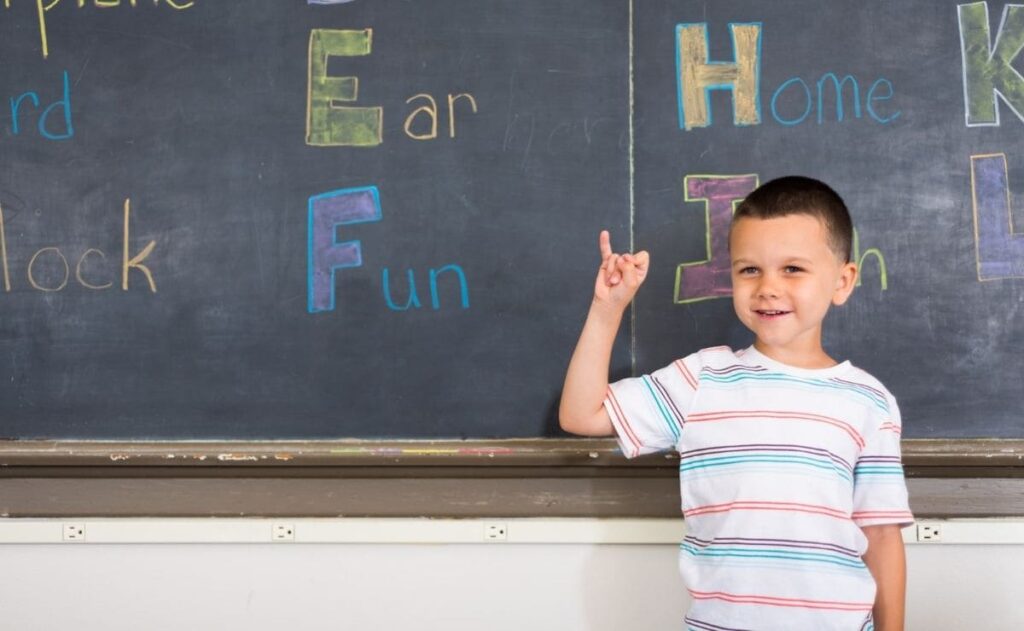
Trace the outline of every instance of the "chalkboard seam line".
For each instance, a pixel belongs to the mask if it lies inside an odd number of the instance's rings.
[[[628,179],[630,252],[634,252],[636,247],[635,238],[635,158],[634,154],[635,144],[634,113],[635,86],[634,81],[634,10],[635,0],[629,0],[628,11],[628,112],[629,139],[628,146],[628,166],[629,174]],[[636,376],[637,317],[635,299],[630,308],[630,347],[631,375]]]

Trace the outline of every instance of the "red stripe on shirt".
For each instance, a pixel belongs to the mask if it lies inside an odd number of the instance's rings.
[[[846,520],[851,517],[847,512],[826,506],[807,504],[784,502],[750,501],[739,501],[723,504],[702,506],[684,511],[684,517],[723,512],[734,510],[753,510],[799,512],[819,514]]]
[[[782,420],[800,420],[824,423],[837,427],[851,436],[858,446],[862,448],[865,446],[864,438],[849,424],[841,420],[821,415],[790,411],[744,410],[707,413],[698,413],[692,414],[687,418],[687,422],[706,422],[736,420],[750,420],[754,417],[768,418]]]
[[[775,606],[814,609],[824,609],[844,611],[870,611],[873,607],[873,603],[796,599],[782,598],[758,595],[734,594],[726,592],[705,592],[688,590],[692,597],[698,600],[723,600],[728,602],[750,604],[762,604]]]
[[[882,518],[886,519],[889,518],[906,519],[913,520],[913,516],[911,512],[905,511],[861,511],[853,513],[852,517],[856,520],[875,519]]]
[[[607,391],[607,398],[612,404],[616,416],[620,422],[620,425],[624,431],[628,440],[632,443],[635,451],[639,452],[641,446],[641,442],[630,425],[619,403],[614,394],[613,390],[610,387]]]
[[[691,372],[682,360],[676,360],[674,363],[680,371],[684,379],[695,392],[698,387],[697,381],[693,376]]]

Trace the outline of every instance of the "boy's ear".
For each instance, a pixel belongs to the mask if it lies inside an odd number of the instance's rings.
[[[833,295],[832,303],[837,306],[844,304],[847,300],[855,287],[858,273],[858,269],[855,263],[850,262],[843,265],[836,283],[836,289]]]

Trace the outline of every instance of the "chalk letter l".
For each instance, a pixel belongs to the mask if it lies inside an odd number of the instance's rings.
[[[1001,154],[971,156],[972,199],[974,212],[978,278],[982,281],[1010,278],[1024,277],[1024,232],[1015,232],[1013,222],[1008,181],[1006,156]]]

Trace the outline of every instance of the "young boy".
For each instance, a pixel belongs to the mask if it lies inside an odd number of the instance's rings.
[[[837,363],[822,348],[822,323],[831,305],[843,305],[854,288],[858,268],[850,260],[853,225],[842,199],[827,185],[809,178],[785,177],[763,184],[737,207],[729,236],[734,309],[741,322],[755,334],[753,346],[735,352],[725,347],[703,349],[649,375],[607,384],[611,348],[624,312],[648,273],[648,254],[613,254],[608,233],[600,233],[601,264],[588,317],[569,366],[560,407],[561,426],[569,432],[594,436],[615,434],[627,457],[672,448],[680,452],[680,484],[687,535],[681,547],[680,569],[693,604],[685,620],[687,630],[903,631],[906,569],[900,528],[912,522],[900,459],[900,416],[894,398],[879,381],[847,362]]]

